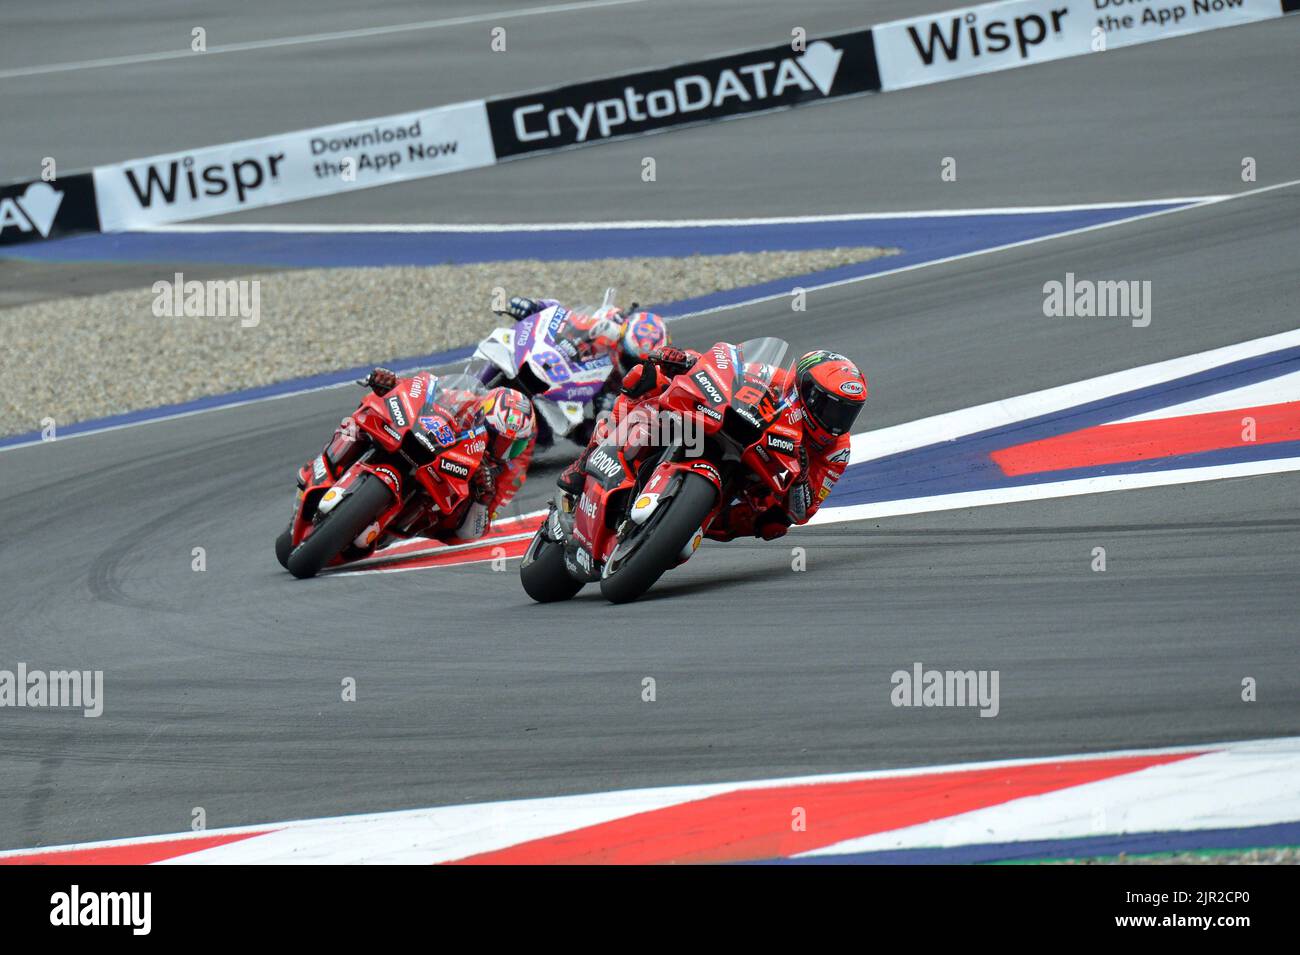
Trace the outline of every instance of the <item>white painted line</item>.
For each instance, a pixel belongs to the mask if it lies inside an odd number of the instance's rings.
[[[806,287],[805,292],[813,292],[886,277],[916,270],[1033,245],[1043,242],[1077,235],[1204,207],[1217,203],[1243,198],[1279,189],[1300,185],[1300,179],[1296,179],[1239,193],[1209,199],[1199,204],[1155,211],[1121,219],[1014,242],[869,274]],[[741,308],[765,302],[788,298],[789,293],[782,292],[676,316],[678,320]]]
[[[6,79],[191,58],[211,57],[220,54],[252,51],[299,45],[335,42],[384,35],[441,29],[514,18],[582,11],[646,2],[646,0],[591,0],[591,2],[574,2],[391,25],[216,45],[200,53],[189,49],[136,54],[0,70],[0,79]]]
[[[1110,475],[1071,480],[920,497],[838,507],[828,506],[818,511],[808,523],[816,525],[892,517],[968,508],[1173,485],[1300,471],[1300,457],[1121,475]]]
[[[1184,416],[1237,410],[1268,405],[1300,401],[1300,372],[1294,372],[1249,385],[1119,420],[1113,423],[1128,423],[1163,419]]]
[[[225,232],[310,233],[494,233],[572,231],[595,231],[621,229],[742,227],[761,225],[789,225],[903,219],[945,218],[969,216],[1003,216],[1117,209],[1174,204],[1201,204],[1231,198],[1230,194],[1149,200],[1037,206],[961,208],[891,212],[871,212],[779,217],[692,219],[588,221],[549,223],[481,224],[444,223],[440,224],[372,224],[356,225],[334,224],[164,224],[135,227],[130,232],[165,233],[220,233]]]

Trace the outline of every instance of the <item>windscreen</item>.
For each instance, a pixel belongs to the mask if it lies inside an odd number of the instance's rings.
[[[421,411],[421,418],[442,416],[450,419],[450,423],[459,429],[467,429],[475,425],[481,413],[481,404],[487,393],[484,384],[474,376],[466,374],[435,375],[431,374],[431,384]]]
[[[746,381],[760,387],[765,388],[771,385],[777,376],[786,353],[789,349],[788,342],[771,336],[747,340],[736,347],[745,368],[744,376]]]

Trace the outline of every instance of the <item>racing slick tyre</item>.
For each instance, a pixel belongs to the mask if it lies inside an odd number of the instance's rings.
[[[292,551],[292,523],[276,538],[275,545],[275,551],[276,557],[282,567],[287,569],[289,557]]]
[[[362,476],[340,503],[320,520],[312,534],[289,555],[286,568],[298,579],[310,578],[353,541],[392,501],[392,493],[382,481],[370,474]]]
[[[541,603],[562,601],[573,598],[584,586],[584,582],[574,579],[566,570],[563,558],[564,544],[545,538],[545,525],[537,531],[520,567],[521,582],[527,594],[534,600]]]
[[[612,603],[625,603],[636,599],[648,591],[664,572],[678,563],[680,554],[696,532],[716,502],[717,490],[708,479],[688,472],[683,475],[683,484],[663,508],[656,510],[642,527],[630,537],[620,543],[608,560],[600,585],[602,594]]]

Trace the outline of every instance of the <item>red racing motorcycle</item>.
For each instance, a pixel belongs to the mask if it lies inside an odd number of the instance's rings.
[[[800,429],[781,420],[790,404],[775,387],[788,343],[776,338],[759,338],[736,345],[716,343],[688,371],[673,378],[652,416],[643,402],[631,409],[613,430],[606,421],[599,427],[603,436],[586,459],[584,489],[576,502],[559,493],[523,558],[520,577],[528,595],[541,603],[572,598],[586,583],[599,581],[602,595],[618,604],[639,598],[668,570],[690,559],[721,507],[739,497],[765,508],[764,502],[782,498],[800,474]],[[700,440],[689,440],[692,430]]]
[[[474,375],[437,375],[426,370],[408,378],[399,378],[396,387],[382,396],[368,393],[355,413],[341,424],[324,450],[300,469],[292,521],[275,542],[276,559],[297,578],[310,578],[323,568],[367,556],[377,547],[424,532],[437,524],[437,514],[449,519],[471,496],[470,482],[486,449],[486,432],[481,405],[487,391]]]

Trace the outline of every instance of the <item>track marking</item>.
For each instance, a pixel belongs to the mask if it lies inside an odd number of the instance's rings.
[[[877,519],[975,507],[1043,500],[1082,495],[1300,471],[1300,458],[1264,461],[1134,474],[1111,475],[1053,482],[987,489],[835,507],[824,507],[814,515],[808,524],[818,525]]]
[[[1159,470],[1107,470],[1104,460],[1079,466],[1101,472],[1083,475],[1062,466],[1059,480],[1034,483],[1003,483],[1005,468],[992,486],[978,486],[991,480],[987,472],[978,471],[985,457],[996,470],[999,454],[1017,454],[1036,442],[1067,440],[1133,418],[1134,404],[1168,402],[1125,428],[1149,428],[1186,415],[1180,410],[1196,403],[1178,399],[1191,388],[1212,389],[1204,400],[1219,416],[1251,415],[1252,406],[1223,407],[1213,387],[1244,400],[1267,395],[1271,403],[1293,403],[1300,397],[1295,352],[1300,346],[1300,329],[1264,337],[855,435],[850,466],[839,489],[880,499],[837,505],[834,497],[813,518],[811,524],[828,524],[1135,489],[1300,471],[1295,440],[1288,429],[1293,416],[1275,422],[1263,439],[1226,445],[1260,451],[1260,459],[1208,461],[1169,450],[1151,459]],[[1272,375],[1245,387],[1233,387],[1244,375]],[[937,494],[906,494],[909,488],[940,490]]]
[[[145,855],[171,864],[377,863],[429,864],[522,849],[525,856],[572,853],[598,827],[627,836],[618,848],[651,862],[719,854],[751,859],[844,853],[883,846],[987,844],[992,839],[1005,844],[1006,858],[1016,855],[1015,843],[1047,836],[1065,838],[1110,834],[1122,851],[1124,841],[1176,831],[1192,849],[1226,828],[1239,830],[1295,822],[1300,814],[1300,738],[1273,739],[810,776],[614,791],[291,821],[284,823],[0,852],[0,863],[66,861],[108,861]],[[833,828],[834,842],[800,841],[790,827],[790,807],[795,797],[828,810],[820,817]],[[747,843],[742,853],[731,851],[738,837]]]
[[[803,849],[822,848],[847,841],[844,833],[880,833],[1092,783],[1160,765],[1194,758],[1201,753],[1192,753],[1038,763],[1030,767],[965,770],[917,776],[774,787],[725,793],[629,816],[457,860],[459,864],[615,864],[718,863],[788,857]],[[791,827],[791,806],[799,806],[818,824],[804,831]]]
[[[1252,443],[1255,447],[1300,441],[1300,399],[1284,402],[1188,415],[1169,416],[1138,422],[1110,422],[1020,443],[994,450],[989,456],[1007,476],[1017,476],[1170,458],[1232,449],[1242,446],[1243,421],[1253,421],[1257,429]]]
[[[926,211],[872,212],[774,217],[697,219],[586,221],[554,223],[481,224],[376,224],[354,225],[330,224],[164,224],[136,227],[128,231],[160,233],[259,232],[296,234],[301,233],[489,233],[738,227],[770,225],[793,225],[898,219],[947,218],[972,216],[1019,215],[1118,209],[1177,204],[1201,204],[1232,198],[1232,193],[1150,200],[1015,207],[954,208]]]
[[[1114,423],[1131,423],[1172,416],[1178,416],[1234,410],[1292,400],[1300,395],[1300,372],[1295,372],[1168,407],[1121,419]]]
[[[839,843],[810,851],[808,857],[925,847],[948,847],[983,843],[1064,839],[1094,836],[1103,831],[1133,834],[1171,828],[1170,819],[1178,819],[1177,828],[1188,830],[1227,828],[1300,820],[1300,749],[1294,740],[1278,739],[1206,754],[1198,758],[1116,778],[1041,798],[1033,798]]]
[[[0,70],[0,80],[31,76],[211,56],[227,53],[245,52],[299,45],[325,43],[399,33],[408,33],[498,21],[502,19],[591,10],[647,2],[647,0],[592,0],[588,2],[567,3],[384,26],[216,45],[201,53],[190,50],[163,51]]]
[[[1057,413],[1087,402],[1102,400],[1203,372],[1228,364],[1300,346],[1299,329],[1250,340],[1003,399],[852,436],[853,459],[855,463],[879,458],[1036,417]]]

